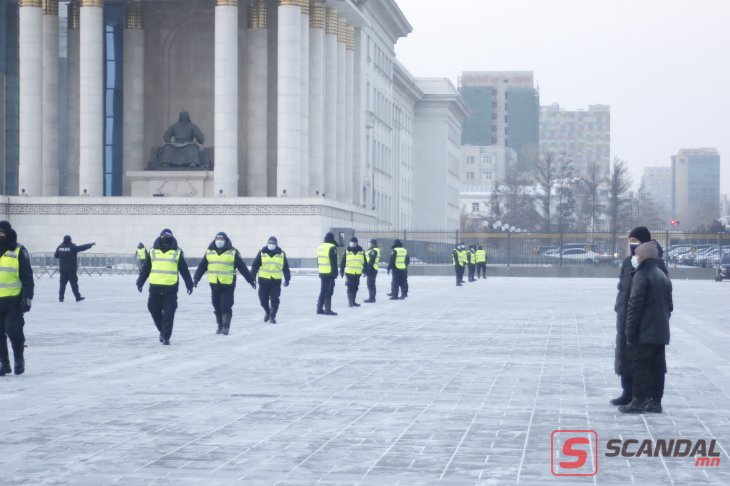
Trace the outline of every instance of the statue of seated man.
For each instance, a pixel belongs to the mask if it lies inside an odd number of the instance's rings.
[[[201,151],[199,146],[204,144],[205,138],[198,126],[192,123],[188,112],[182,111],[179,115],[179,120],[167,129],[163,136],[165,145],[161,147],[157,156],[157,166],[160,168],[185,168],[200,169],[205,168],[201,156]]]

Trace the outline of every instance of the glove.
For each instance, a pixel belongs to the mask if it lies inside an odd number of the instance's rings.
[[[143,287],[143,285],[137,285],[137,290],[140,292],[138,293],[142,293]]]
[[[250,281],[250,286],[255,290],[257,287],[256,283],[257,282],[253,281],[251,283]]]
[[[289,285],[289,280],[285,280],[287,281],[284,281],[283,285],[284,287],[288,287]]]
[[[187,289],[187,294],[190,295],[193,293],[193,289],[192,287]]]
[[[30,311],[31,309],[32,300],[29,298],[24,298],[20,301],[19,306],[19,308],[22,313],[26,313]]]

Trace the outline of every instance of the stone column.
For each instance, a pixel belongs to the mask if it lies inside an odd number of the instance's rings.
[[[346,178],[346,159],[345,136],[346,130],[345,126],[346,122],[346,34],[347,26],[346,21],[343,17],[339,17],[338,21],[337,66],[337,126],[336,135],[337,167],[336,171],[337,183],[337,199],[343,202],[349,202],[350,195],[347,189]]]
[[[43,14],[43,118],[43,196],[59,196],[59,91],[58,87],[59,77],[59,35],[58,0],[43,0],[42,6]]]
[[[215,63],[214,128],[215,163],[214,176],[214,194],[218,197],[238,197],[238,21],[239,17],[238,0],[216,0],[215,15]]]
[[[278,0],[278,52],[277,61],[278,65],[277,116],[277,196],[302,197],[300,180],[301,148],[301,6],[300,0]]]
[[[325,94],[324,87],[324,52],[326,12],[324,0],[312,0],[310,13],[309,66],[309,161],[308,165],[309,175],[309,196],[315,196],[324,192],[324,121],[325,117],[324,98]]]
[[[79,106],[80,99],[79,84],[79,68],[80,14],[78,2],[74,0],[68,3],[67,60],[67,69],[68,75],[67,94],[68,98],[67,107],[67,125],[68,129],[66,174],[64,195],[70,195],[75,196],[79,194],[79,161],[80,157]]]
[[[358,192],[355,185],[354,156],[354,85],[355,72],[354,41],[354,28],[348,25],[346,32],[346,49],[345,60],[346,66],[345,70],[346,74],[345,113],[346,113],[345,128],[345,183],[348,197],[346,202],[356,204],[358,200]]]
[[[309,184],[309,71],[309,46],[310,40],[309,36],[310,0],[300,0],[301,7],[300,30],[301,69],[300,110],[301,124],[300,122],[301,144],[300,149],[301,153],[299,165],[300,169],[299,177],[300,187],[300,197],[306,197],[310,195]]]
[[[246,112],[247,122],[245,127],[246,139],[245,154],[246,152],[245,195],[251,197],[267,197],[268,117],[268,26],[267,9],[265,0],[252,0],[249,8],[246,50],[247,67],[246,72]]]
[[[19,195],[43,196],[43,167],[42,163],[43,147],[43,19],[41,0],[21,0],[19,11],[19,173]]]
[[[103,63],[104,59],[103,48],[104,44],[103,31],[103,0],[81,0],[80,21],[79,89],[80,93],[79,102],[80,109],[79,120],[80,142],[79,181],[80,195],[102,196],[104,192],[104,158],[103,141],[104,119],[104,97],[103,84],[104,78]]]
[[[144,73],[145,53],[144,32],[142,2],[137,0],[127,2],[125,16],[123,75],[124,73],[123,141],[123,195],[127,196],[131,195],[131,182],[125,174],[129,171],[143,171],[145,166],[144,127]]]
[[[327,8],[325,39],[325,94],[324,98],[325,106],[324,141],[325,145],[324,170],[325,195],[328,199],[337,199],[338,192],[337,181],[337,99],[338,69],[337,65],[338,57],[337,35],[339,24],[337,9]]]

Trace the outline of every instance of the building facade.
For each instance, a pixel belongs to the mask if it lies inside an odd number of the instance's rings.
[[[681,149],[678,154],[671,157],[672,183],[672,219],[677,220],[683,228],[693,228],[710,223],[720,217],[720,155],[715,148],[699,148],[697,149]]]
[[[551,152],[571,161],[576,177],[592,177],[594,169],[600,179],[606,179],[610,173],[610,107],[605,105],[590,105],[587,110],[581,110],[573,111],[561,109],[557,103],[540,109],[540,150],[543,154]]]
[[[512,148],[496,146],[465,146],[462,149],[460,176],[462,190],[469,190],[473,187],[486,187],[503,184],[509,169],[517,165],[517,154]]]
[[[522,172],[532,172],[539,156],[539,119],[540,115],[539,92],[534,86],[534,77],[532,72],[522,71],[506,72],[465,72],[461,75],[459,90],[470,112],[469,116],[464,124],[462,140],[462,145],[487,146],[492,145],[510,147],[518,153],[517,169]]]
[[[657,213],[661,215],[662,219],[669,221],[672,208],[672,195],[673,191],[672,178],[672,168],[668,166],[664,167],[645,167],[643,173],[641,180],[641,191],[656,207]]]

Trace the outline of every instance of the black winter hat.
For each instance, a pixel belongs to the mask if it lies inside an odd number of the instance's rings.
[[[215,236],[215,238],[221,237],[227,239],[229,238],[225,232],[218,232]]]
[[[173,234],[172,231],[169,229],[165,228],[160,232],[160,236],[171,236],[172,238]]]
[[[70,235],[65,235],[63,238],[63,243],[71,243],[72,239]]]
[[[634,238],[638,240],[642,243],[650,242],[652,238],[650,231],[644,226],[640,226],[631,230],[629,234],[629,238]]]
[[[4,220],[2,221],[0,221],[0,230],[2,230],[6,232],[10,231],[12,229],[11,225],[8,221]]]
[[[395,239],[393,243],[392,248],[397,248],[402,247],[402,243],[400,239]]]
[[[371,239],[370,242],[373,246],[378,246],[377,240],[375,239]]]
[[[278,239],[274,236],[270,236],[267,241],[267,243],[272,243],[278,245]]]
[[[329,243],[336,244],[335,238],[333,233],[331,232],[327,232],[324,238],[324,242]]]
[[[354,236],[349,240],[351,242],[358,243],[358,239]]]

